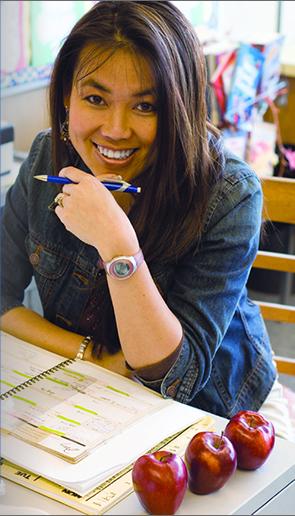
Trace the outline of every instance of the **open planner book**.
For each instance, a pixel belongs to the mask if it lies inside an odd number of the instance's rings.
[[[164,399],[158,394],[134,381],[86,361],[67,359],[1,332],[1,456],[5,459],[82,494],[87,492],[105,478],[132,461],[164,438],[203,418],[203,412],[172,400]]]
[[[111,373],[100,367],[90,371],[82,360],[64,359],[60,356],[6,335],[4,339],[4,358],[1,362],[1,394],[2,406],[1,431],[6,432],[71,462],[77,462],[89,454],[91,450],[146,416],[150,413],[159,410],[163,405],[161,397],[146,388],[139,388],[134,381]]]

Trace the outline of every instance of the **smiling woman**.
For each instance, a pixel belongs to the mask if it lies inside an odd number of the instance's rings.
[[[218,131],[208,120],[206,102],[206,68],[204,55],[194,28],[171,1],[102,1],[97,2],[75,25],[61,47],[54,64],[50,87],[51,128],[38,134],[14,184],[7,195],[2,222],[2,326],[4,330],[32,343],[68,357],[79,355],[97,362],[100,353],[110,355],[109,362],[115,364],[118,351],[133,378],[167,396],[228,418],[239,410],[259,410],[273,388],[277,372],[272,361],[272,351],[258,307],[249,300],[245,285],[258,248],[261,217],[262,193],[258,178],[243,161],[223,149]],[[43,318],[22,305],[24,291],[33,275],[36,281],[44,313]],[[142,188],[140,194],[110,192],[101,182],[120,178]],[[34,180],[37,174],[67,179],[61,184]],[[284,423],[275,430],[284,434]],[[276,421],[287,421],[285,415]]]

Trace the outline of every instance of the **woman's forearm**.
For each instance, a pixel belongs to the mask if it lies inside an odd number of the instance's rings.
[[[158,363],[175,351],[182,338],[182,329],[181,324],[169,308],[160,294],[149,271],[147,264],[144,262],[133,276],[123,281],[108,276],[108,283],[114,309],[119,337],[123,353],[129,365],[136,369]],[[93,177],[74,167],[66,167],[60,172],[60,176],[65,175],[73,182],[63,187],[63,192],[66,196],[63,207],[57,206],[55,212],[68,231],[72,233],[82,241],[95,247],[103,261],[107,262],[118,256],[133,256],[138,250],[139,244],[136,232],[126,214],[103,185]]]
[[[51,323],[35,312],[25,307],[17,307],[4,314],[1,319],[1,329],[6,332],[40,347],[68,358],[75,358],[84,336],[65,330]],[[127,376],[132,374],[126,369],[124,357],[120,352],[114,355],[110,355],[103,349],[98,357],[92,354],[93,346],[91,342],[87,347],[84,354],[84,360],[89,361],[120,374]]]
[[[114,309],[121,346],[126,360],[130,366],[136,369],[159,362],[175,351],[182,338],[182,327],[179,321],[166,304],[155,284],[145,261],[133,276],[123,281],[108,277],[108,283]]]
[[[68,358],[74,358],[78,352],[79,346],[84,336],[77,334],[61,328],[50,322],[37,313],[25,307],[16,307],[5,313],[1,318],[1,329],[6,332],[33,344]]]

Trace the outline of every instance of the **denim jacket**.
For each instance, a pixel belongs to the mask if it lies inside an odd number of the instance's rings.
[[[154,381],[139,380],[163,395],[225,417],[230,417],[239,410],[246,409],[258,410],[269,393],[276,375],[270,344],[259,309],[247,296],[246,283],[258,247],[260,228],[262,197],[259,179],[244,162],[227,152],[225,156],[225,166],[222,177],[213,188],[206,216],[202,238],[197,249],[186,254],[176,264],[166,265],[156,264],[149,268],[168,306],[180,321],[183,329],[183,339],[180,352],[175,362],[164,377]],[[34,274],[46,319],[58,325],[83,335],[83,330],[80,326],[81,316],[87,304],[91,290],[103,272],[97,267],[99,256],[97,251],[67,231],[54,212],[48,209],[58,190],[57,184],[43,183],[32,178],[36,174],[52,174],[50,131],[44,131],[36,137],[27,160],[23,163],[16,181],[7,194],[2,221],[2,313],[22,304],[25,290]]]

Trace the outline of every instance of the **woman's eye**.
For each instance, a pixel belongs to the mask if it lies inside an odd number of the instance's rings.
[[[137,109],[142,112],[147,113],[156,111],[156,109],[155,105],[152,104],[147,102],[143,102],[137,105]]]
[[[102,105],[104,102],[101,96],[97,95],[90,95],[86,97],[86,100],[91,104],[98,105]]]

